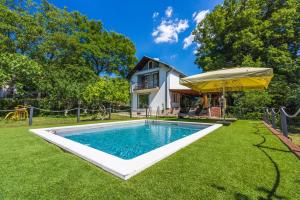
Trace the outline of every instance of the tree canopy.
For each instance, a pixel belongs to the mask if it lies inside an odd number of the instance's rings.
[[[24,92],[32,90],[37,87],[39,79],[42,74],[42,69],[40,65],[34,61],[29,59],[25,56],[18,54],[0,53],[0,85],[7,86],[7,89],[14,90],[18,90],[18,92],[23,94]],[[8,91],[12,93],[14,91]]]
[[[299,96],[300,78],[300,66],[299,62],[300,48],[300,5],[299,0],[274,0],[270,1],[260,0],[225,0],[223,4],[216,6],[212,12],[208,14],[204,20],[199,24],[194,32],[195,40],[198,44],[195,62],[206,71],[239,66],[258,67],[270,67],[274,69],[275,76],[270,86],[269,91],[276,105],[300,106],[299,102],[293,100],[295,96]]]
[[[135,54],[136,50],[132,41],[125,36],[118,33],[105,30],[101,22],[97,20],[92,20],[83,15],[78,12],[70,12],[66,9],[60,9],[47,2],[46,0],[42,0],[40,4],[36,4],[29,0],[0,0],[0,55],[6,58],[0,64],[1,86],[7,86],[8,82],[4,82],[4,77],[8,77],[13,72],[17,73],[16,68],[21,66],[26,73],[26,77],[33,79],[35,74],[29,75],[32,71],[32,67],[40,66],[37,71],[39,75],[38,84],[31,84],[32,87],[27,92],[33,91],[53,100],[72,99],[80,99],[87,86],[97,82],[100,74],[110,75],[113,74],[118,77],[124,78],[132,68],[137,60]],[[22,81],[18,79],[14,79],[14,85],[22,85]],[[27,88],[23,87],[22,89],[25,93]],[[31,62],[35,64],[30,67]]]
[[[128,81],[124,80],[125,79],[113,78],[104,77],[102,78],[101,78],[94,84],[89,85],[84,93],[84,98],[86,101],[91,103],[94,102],[113,103],[117,103],[128,102],[130,98],[129,93],[129,91],[128,93],[130,87]]]

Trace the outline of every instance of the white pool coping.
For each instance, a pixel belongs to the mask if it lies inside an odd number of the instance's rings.
[[[121,124],[128,124],[146,121],[148,120],[131,120],[129,121],[113,122],[83,125],[69,126],[58,127],[37,129],[30,129],[30,131],[48,141],[62,148],[67,151],[72,153],[80,157],[113,174],[125,180],[126,180],[174,153],[208,134],[222,126],[221,124],[200,123],[175,121],[153,120],[156,121],[169,123],[182,124],[209,125],[211,126],[185,137],[163,146],[129,160],[125,160],[118,157],[93,148],[79,143],[55,134],[50,131],[63,130],[72,130],[95,128]]]

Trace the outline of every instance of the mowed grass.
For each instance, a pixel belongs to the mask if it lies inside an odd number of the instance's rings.
[[[59,116],[41,116],[33,117],[33,124],[34,126],[57,125],[72,124],[76,125],[77,120],[77,116],[65,116],[61,115]],[[128,116],[120,115],[113,113],[112,112],[111,119],[111,120],[104,119],[106,120],[94,119],[96,120],[91,119],[91,116],[80,116],[81,124],[86,123],[93,123],[106,122],[120,120],[128,120],[131,118]],[[15,121],[13,120],[6,120],[5,121],[3,117],[1,118],[0,119],[0,128],[7,127],[15,127],[28,126],[28,119],[26,120]]]
[[[237,121],[230,126],[221,128],[199,140],[142,172],[127,181],[122,180],[87,162],[45,141],[29,132],[27,127],[11,127],[1,128],[0,135],[0,199],[112,199],[215,199],[300,199],[300,161],[293,153],[265,128],[260,121]]]

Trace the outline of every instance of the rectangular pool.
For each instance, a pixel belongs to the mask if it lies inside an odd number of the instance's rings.
[[[132,120],[134,121],[116,122],[95,124],[64,127],[59,127],[43,129],[32,129],[31,131],[49,141],[74,154],[79,156],[110,172],[125,180],[182,148],[222,126],[218,124],[210,124],[183,122],[177,122],[154,120]]]

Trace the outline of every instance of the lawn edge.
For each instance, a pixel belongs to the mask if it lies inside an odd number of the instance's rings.
[[[300,146],[299,148],[296,144],[292,143],[292,141],[288,138],[284,136],[281,132],[275,129],[268,124],[266,122],[262,121],[265,126],[276,136],[296,155],[296,158],[297,156],[299,160],[300,158]]]

